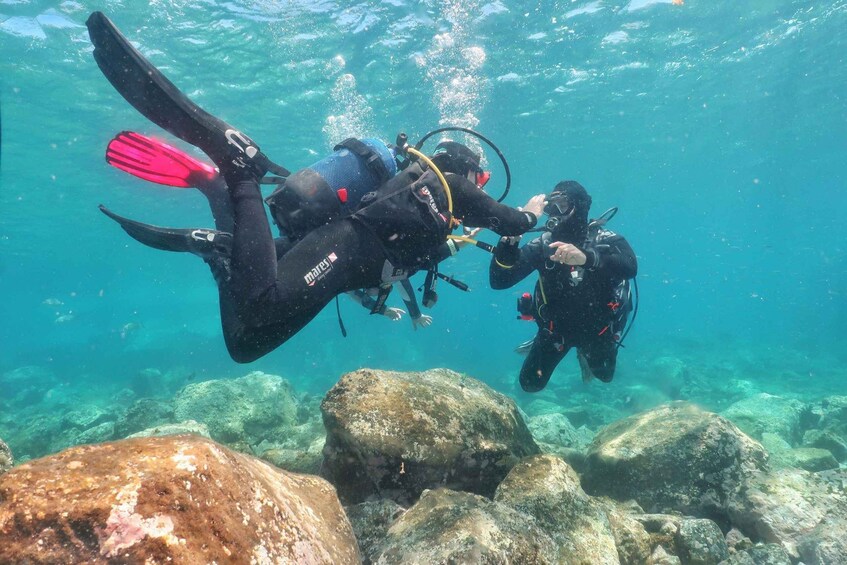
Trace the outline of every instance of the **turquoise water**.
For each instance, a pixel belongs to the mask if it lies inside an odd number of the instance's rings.
[[[140,221],[173,226],[212,226],[206,203],[198,192],[147,185],[107,166],[102,155],[113,134],[126,129],[167,137],[119,97],[96,68],[84,23],[91,10],[103,10],[156,66],[203,107],[245,131],[292,171],[316,161],[347,135],[376,136],[391,142],[400,130],[415,139],[443,123],[474,127],[496,142],[510,160],[514,184],[507,203],[517,206],[563,179],[578,179],[594,197],[594,215],[614,205],[621,209],[610,227],[626,236],[639,256],[641,308],[612,385],[591,388],[602,398],[639,382],[659,356],[676,356],[715,370],[711,375],[759,378],[764,390],[845,394],[847,253],[845,154],[847,150],[847,3],[768,0],[717,3],[698,1],[565,2],[387,1],[382,2],[158,1],[152,3],[0,0],[0,101],[2,105],[2,189],[0,193],[0,290],[3,295],[0,373],[30,364],[49,368],[70,388],[91,398],[110,397],[147,368],[181,372],[186,380],[240,376],[253,368],[280,374],[301,390],[325,391],[345,371],[364,366],[407,370],[447,366],[511,391],[521,362],[512,346],[534,335],[533,325],[515,320],[515,298],[535,281],[498,293],[487,288],[487,254],[468,249],[441,269],[471,285],[470,295],[442,285],[432,327],[414,332],[410,323],[371,317],[347,299],[340,303],[350,337],[341,337],[333,304],[293,340],[246,368],[228,358],[220,333],[215,286],[206,266],[195,257],[150,250],[131,240],[96,209],[99,203]],[[576,386],[579,371],[571,355],[552,378],[551,387]],[[501,191],[504,175],[492,156],[492,193]]]

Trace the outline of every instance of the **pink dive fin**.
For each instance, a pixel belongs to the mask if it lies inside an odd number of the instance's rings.
[[[218,173],[214,167],[189,155],[184,152],[165,143],[131,131],[122,131],[107,145],[106,160],[112,166],[145,180],[163,185],[182,188],[195,187],[209,182],[216,178]]]

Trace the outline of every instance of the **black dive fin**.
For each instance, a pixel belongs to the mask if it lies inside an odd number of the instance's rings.
[[[146,246],[165,251],[180,252],[189,252],[204,258],[223,255],[228,257],[231,253],[232,243],[232,235],[226,232],[200,228],[188,229],[160,227],[143,223],[123,217],[100,205],[99,209],[106,215],[117,222],[125,232],[133,238]]]
[[[261,178],[268,170],[283,177],[290,174],[287,170],[271,162],[251,139],[225,122],[213,116],[198,106],[186,96],[142,55],[137,51],[105,15],[100,11],[92,13],[86,22],[91,40],[94,46],[94,57],[103,74],[121,95],[144,116],[173,135],[203,150],[223,170],[231,163],[240,168],[249,167]]]

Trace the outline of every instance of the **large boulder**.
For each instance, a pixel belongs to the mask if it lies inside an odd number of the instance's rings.
[[[785,398],[764,393],[760,393],[736,402],[724,411],[722,415],[734,423],[743,431],[755,439],[760,440],[764,432],[772,433],[781,437],[793,446],[801,440],[800,425],[801,416],[805,409],[805,404],[795,399]]]
[[[549,455],[540,455],[524,459],[514,467],[498,487],[493,500],[532,516],[540,529],[552,538],[559,550],[558,563],[569,564],[589,563],[618,565],[620,562],[611,525],[602,505],[591,499],[581,488],[577,474],[562,459]]]
[[[626,418],[600,431],[589,448],[587,460],[588,469],[583,476],[583,486],[589,494],[604,494],[620,500],[634,499],[648,512],[674,510],[689,515],[721,518],[725,516],[728,498],[739,489],[745,478],[755,471],[765,468],[767,459],[765,450],[726,419],[687,403],[675,402],[647,412]]]
[[[371,497],[392,499],[405,506],[415,501],[423,490],[441,486],[492,496],[497,485],[519,459],[539,451],[524,421],[512,400],[478,381],[448,370],[437,369],[419,373],[361,370],[346,374],[327,394],[321,406],[327,434],[322,473],[336,485],[343,500],[355,504]]]
[[[554,543],[540,528],[532,517],[478,495],[444,489],[424,491],[419,500],[392,524],[378,550],[374,564],[385,565],[484,563],[490,565],[521,563],[541,565],[558,563]]]
[[[244,450],[263,441],[272,441],[285,436],[290,428],[296,423],[297,405],[290,384],[280,377],[256,371],[244,377],[232,380],[213,380],[189,384],[179,391],[174,399],[174,417],[176,421],[194,420],[206,424],[213,439]]]
[[[0,562],[5,563],[118,563],[227,563],[237,561],[248,563],[359,563],[359,553],[352,529],[331,485],[319,477],[284,473],[254,458],[231,451],[207,439],[190,435],[125,440],[108,444],[72,448],[56,455],[22,464],[0,477]]]
[[[830,523],[847,523],[847,470],[813,473],[788,468],[766,473],[756,473],[745,482],[744,488],[733,497],[729,506],[729,515],[733,524],[756,540],[781,544],[795,560],[799,557],[798,543],[802,542],[810,553],[827,544],[818,542],[818,535],[826,532]],[[831,562],[847,562],[847,549],[843,544],[833,549],[840,557]]]

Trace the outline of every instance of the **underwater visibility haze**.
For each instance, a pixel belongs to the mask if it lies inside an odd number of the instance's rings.
[[[701,0],[382,1],[158,0],[153,2],[0,0],[0,118],[3,122],[0,173],[0,345],[0,435],[21,462],[86,441],[64,416],[82,405],[94,406],[117,421],[140,398],[170,399],[187,385],[260,371],[285,378],[297,394],[321,398],[345,373],[362,368],[418,372],[443,366],[475,378],[514,399],[525,410],[538,399],[549,401],[595,432],[602,425],[671,400],[688,400],[716,413],[761,392],[812,405],[829,396],[847,395],[847,40],[847,1],[753,0],[714,3]],[[106,164],[106,144],[123,129],[153,136],[203,159],[200,151],[166,133],[125,102],[99,71],[84,21],[97,9],[112,19],[133,45],[198,105],[248,134],[274,160],[294,172],[321,159],[346,137],[377,138],[391,144],[401,131],[412,141],[445,124],[475,129],[493,141],[507,157],[513,183],[505,203],[517,207],[564,179],[578,180],[592,196],[591,218],[617,206],[608,228],[625,236],[638,257],[639,311],[610,383],[582,383],[575,354],[566,357],[542,393],[524,393],[516,383],[522,359],[513,349],[536,333],[535,323],[517,320],[516,300],[535,284],[536,274],[510,290],[492,291],[488,279],[490,254],[468,247],[439,268],[469,285],[470,293],[440,283],[431,326],[414,330],[410,322],[371,315],[343,295],[339,305],[348,336],[341,335],[334,302],[289,342],[251,365],[232,362],[222,340],[217,288],[206,264],[190,254],[161,252],[136,243],[97,209],[99,204],[141,222],[176,227],[214,227],[207,203],[197,190],[148,184]],[[425,151],[447,136],[483,150],[489,193],[498,198],[506,182],[503,167],[494,152],[473,138],[449,134],[428,140]],[[661,388],[669,371],[687,375],[683,387]],[[483,230],[478,238],[494,245],[499,236]],[[411,279],[416,289],[424,283],[421,272]],[[390,305],[403,306],[395,291]]]

